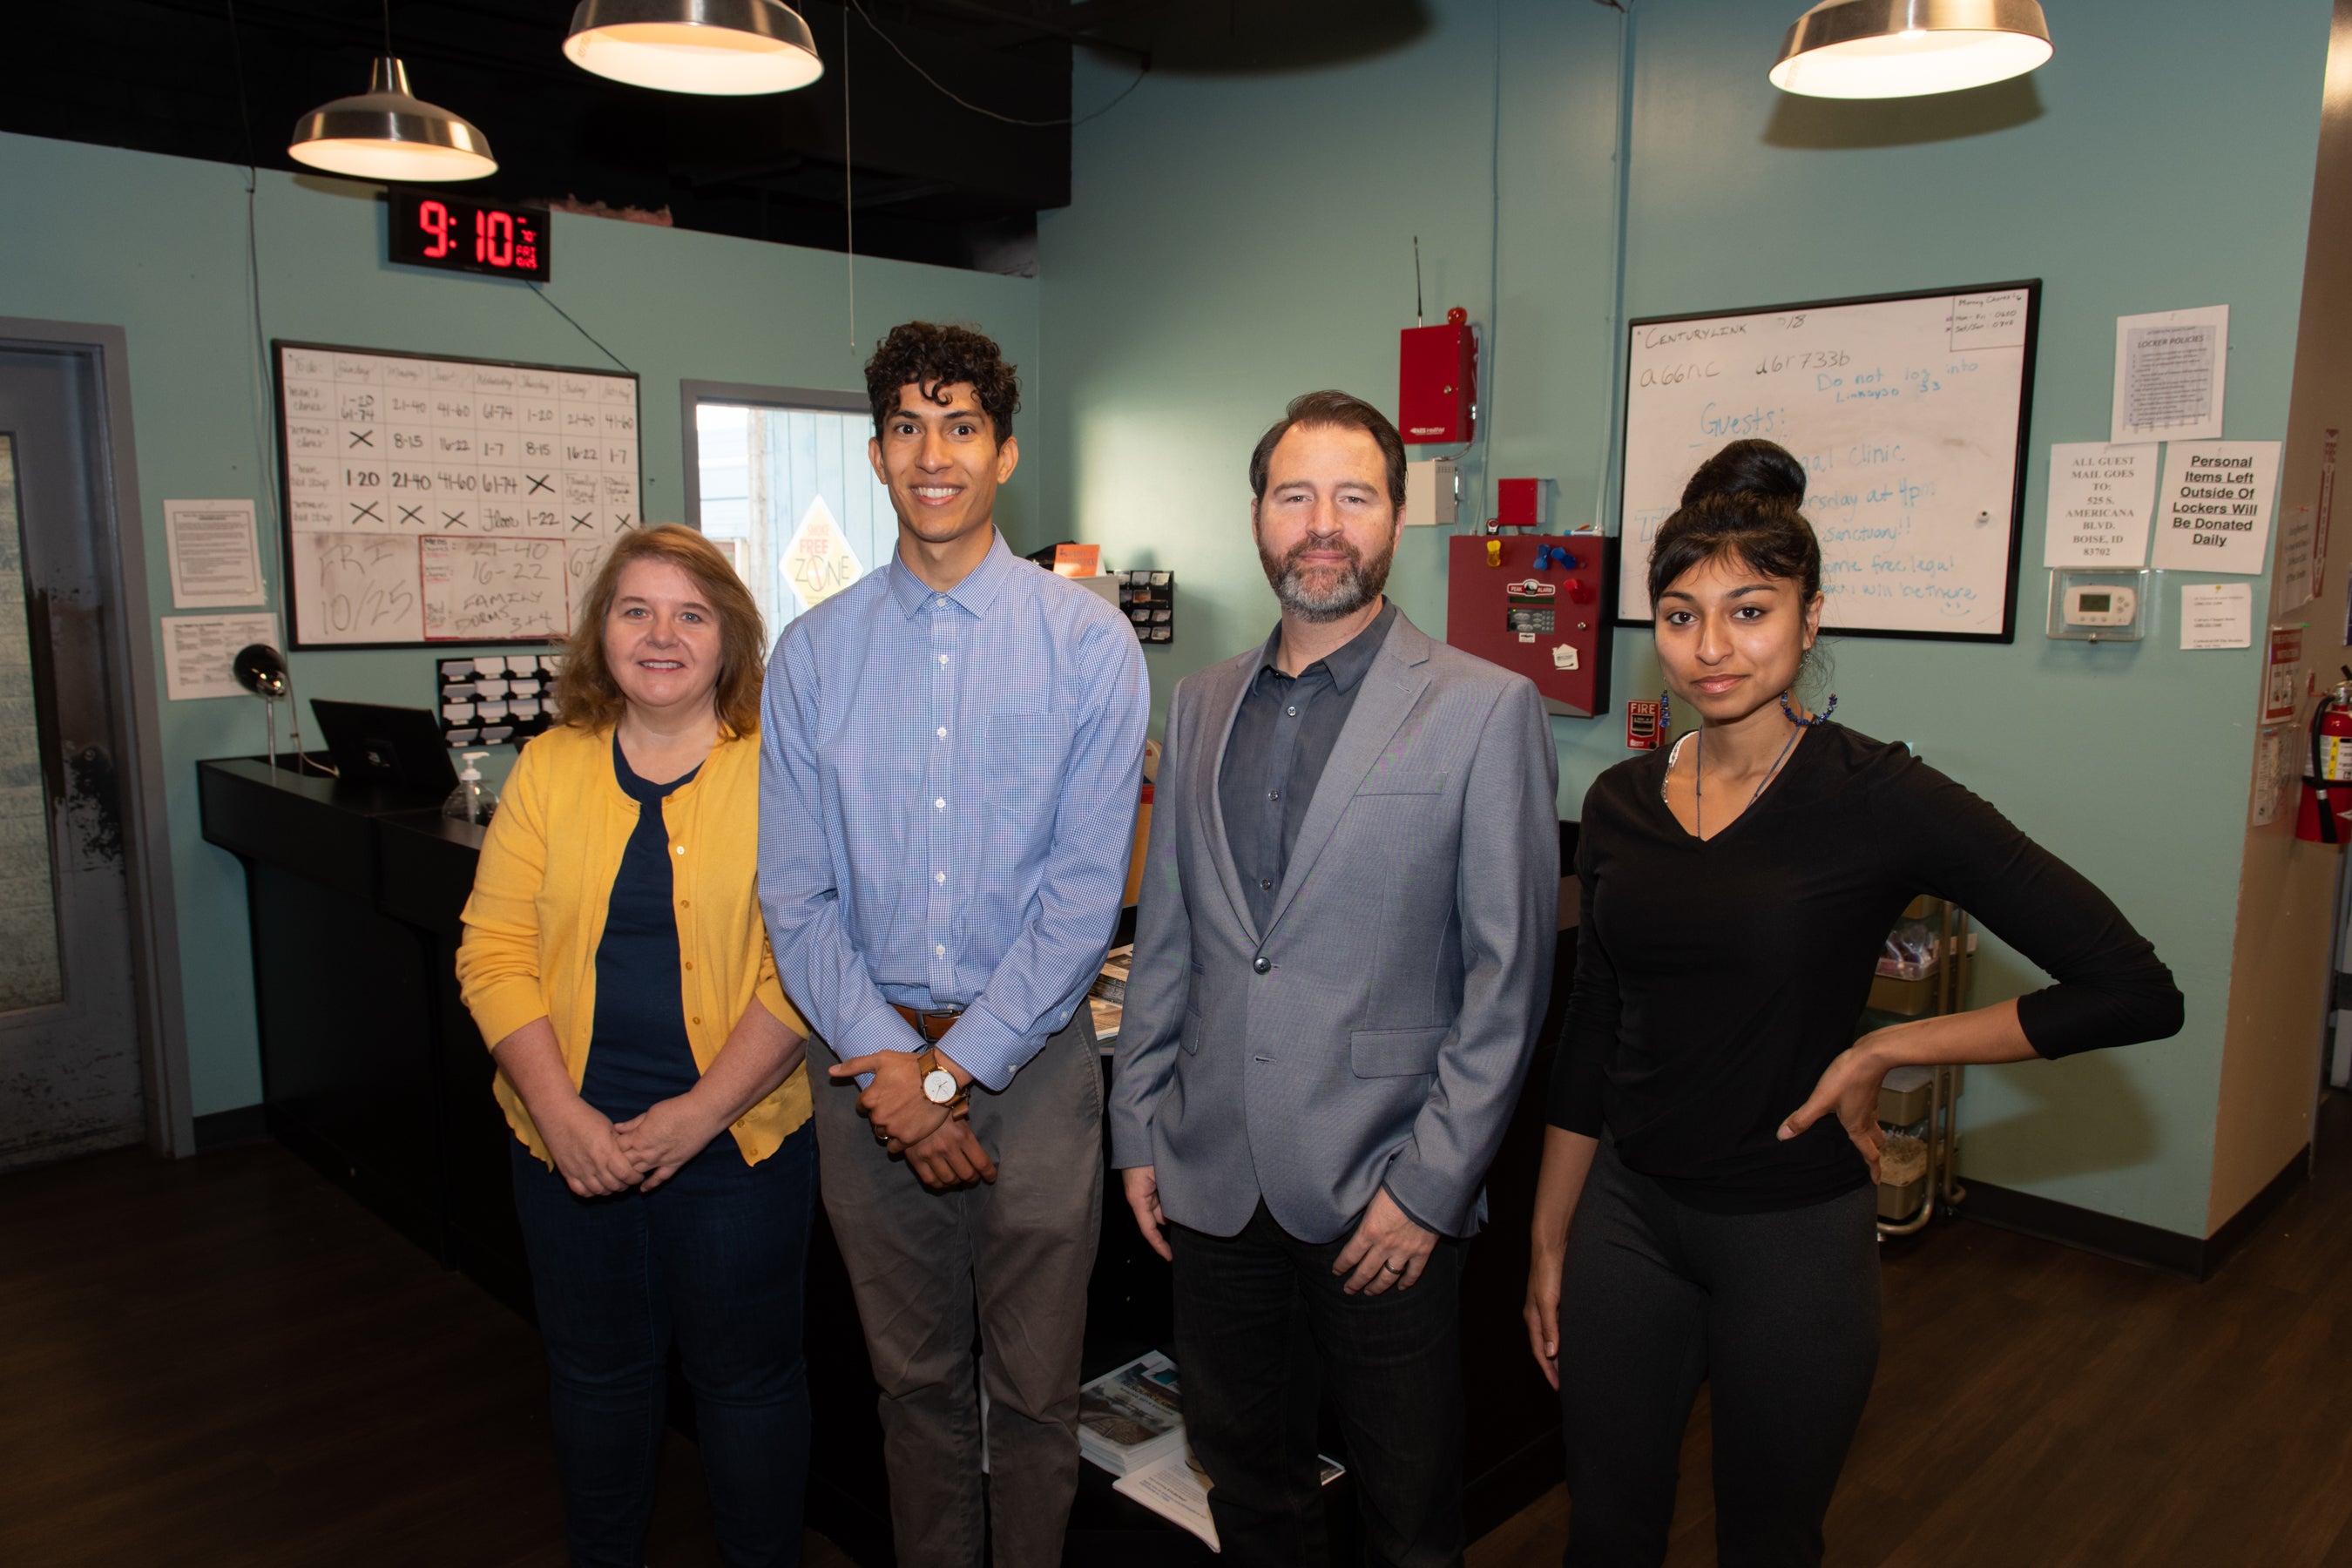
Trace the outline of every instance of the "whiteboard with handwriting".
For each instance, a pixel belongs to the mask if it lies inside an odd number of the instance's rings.
[[[280,342],[275,346],[294,647],[545,642],[568,635],[572,611],[613,538],[640,527],[638,384],[634,375]]]
[[[1823,552],[1824,630],[1847,634],[2009,641],[2011,637],[2040,287],[2039,281],[1629,322],[1619,595],[1620,624],[1647,624],[1652,613],[1645,584],[1651,544],[1698,465],[1732,439],[1761,437],[1789,448],[1809,470],[1805,511]]]

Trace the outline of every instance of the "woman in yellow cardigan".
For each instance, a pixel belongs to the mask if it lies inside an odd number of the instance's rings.
[[[572,1563],[638,1568],[661,1439],[667,1349],[676,1342],[696,1400],[699,1445],[719,1543],[730,1568],[797,1563],[810,1434],[800,1314],[815,1168],[802,1021],[780,989],[756,896],[758,725],[763,635],[757,608],[728,561],[698,533],[669,524],[616,542],[579,610],[556,695],[563,722],[522,751],[484,844],[457,965],[462,994],[496,1059],[495,1090],[514,1131],[513,1182],[551,1372],[552,1419]]]

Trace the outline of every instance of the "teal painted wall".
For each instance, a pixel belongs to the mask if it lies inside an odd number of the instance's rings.
[[[2188,1028],[2169,1043],[1972,1074],[1963,1107],[1968,1174],[2175,1231],[2203,1235],[2258,673],[2256,653],[2180,653],[2177,584],[2164,589],[2163,643],[2092,647],[2043,639],[2041,557],[2048,444],[2105,437],[2116,314],[2224,302],[2232,307],[2227,435],[2284,435],[2330,11],[2325,0],[2231,6],[2225,53],[2209,5],[2186,0],[2076,0],[2051,8],[2058,57],[2032,78],[1966,95],[1894,105],[1815,104],[1778,95],[1763,75],[1801,0],[1646,0],[1634,14],[1626,308],[1638,316],[2039,276],[2045,280],[2016,644],[2009,647],[1848,639],[1832,650],[1841,721],[1916,746],[2108,889],[2171,963],[2189,998]],[[1431,0],[1429,29],[1407,47],[1344,66],[1272,76],[1154,76],[1114,111],[1077,131],[1073,205],[1042,221],[1043,447],[1054,455],[1038,536],[1100,540],[1112,562],[1178,572],[1180,641],[1149,657],[1159,707],[1181,675],[1264,637],[1276,611],[1247,542],[1244,465],[1251,442],[1293,393],[1333,384],[1392,402],[1396,328],[1412,323],[1411,237],[1421,236],[1431,312],[1461,303],[1487,329],[1495,367],[1488,442],[1465,470],[1474,503],[1487,472],[1553,477],[1566,518],[1591,515],[1609,437],[1614,132],[1622,24],[1608,8],[1546,0]],[[1614,721],[1558,721],[1564,814],[1623,752]],[[1425,628],[1444,625],[1443,541],[1408,531],[1391,591]],[[1614,700],[1658,689],[1647,634],[1617,635]],[[2032,967],[1988,938],[1976,991],[1980,1002],[2039,984]],[[1124,78],[1115,65],[1077,84],[1079,102],[1105,97]]]
[[[149,592],[156,614],[170,611],[161,504],[166,499],[274,495],[251,320],[242,168],[0,134],[0,203],[11,216],[0,250],[0,315],[112,324],[126,329]],[[646,513],[656,521],[679,519],[683,502],[680,379],[857,390],[876,331],[913,315],[976,321],[996,335],[1015,361],[1034,361],[1037,286],[1026,280],[866,259],[857,263],[859,347],[852,348],[844,258],[836,255],[557,214],[551,296],[641,375]],[[608,362],[520,282],[420,272],[384,264],[384,208],[372,187],[264,173],[257,209],[264,331],[273,337],[598,368]],[[261,1096],[242,875],[233,858],[202,841],[197,817],[195,761],[261,751],[265,738],[258,704],[240,698],[160,704],[194,1113],[249,1105]],[[430,702],[434,652],[306,652],[292,658],[298,694],[423,706]],[[1004,521],[1023,529],[1037,481],[1024,475],[1005,492]]]

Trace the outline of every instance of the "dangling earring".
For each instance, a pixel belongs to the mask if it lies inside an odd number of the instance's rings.
[[[1668,732],[1671,721],[1670,694],[1667,690],[1662,689],[1657,724],[1657,731],[1662,742]]]
[[[1789,693],[1785,689],[1780,697],[1780,704],[1784,714],[1790,722],[1806,727],[1813,727],[1828,722],[1838,700],[1835,693],[1831,694],[1827,707],[1810,720],[1800,718],[1790,705]]]

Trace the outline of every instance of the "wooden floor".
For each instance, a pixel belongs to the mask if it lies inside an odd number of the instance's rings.
[[[472,1568],[560,1563],[558,1512],[535,1337],[517,1318],[403,1241],[281,1149],[256,1144],[173,1164],[123,1152],[0,1179],[0,1564],[229,1564]],[[1871,1409],[1831,1518],[1831,1563],[1947,1568],[2128,1564],[2352,1565],[2352,1101],[2337,1096],[2324,1118],[2320,1179],[2291,1197],[2212,1281],[2201,1285],[1973,1225],[1951,1224],[1886,1249],[1886,1352]],[[717,1563],[691,1447],[672,1438],[647,1558],[659,1568]],[[1556,1563],[1568,1506],[1557,1489],[1473,1549],[1472,1568]],[[1704,1399],[1684,1452],[1685,1485],[1670,1563],[1713,1563]],[[843,1561],[813,1539],[813,1565]]]

